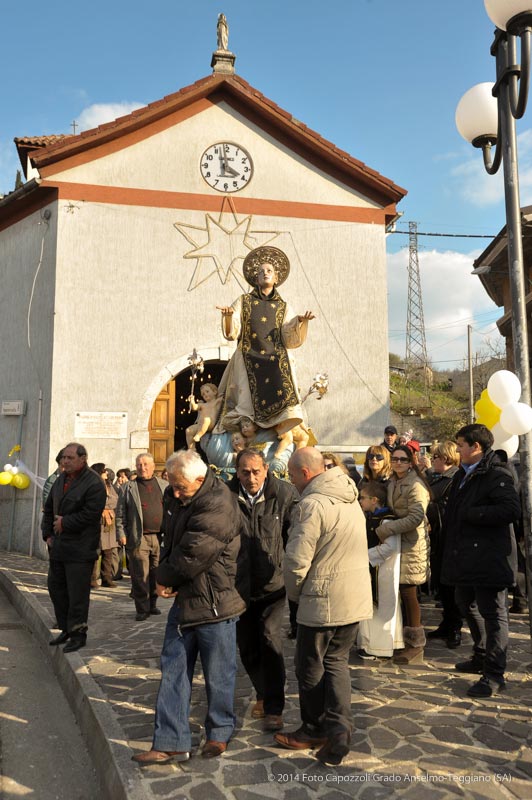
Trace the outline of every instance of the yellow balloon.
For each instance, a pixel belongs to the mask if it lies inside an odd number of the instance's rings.
[[[12,481],[13,477],[14,477],[11,472],[2,471],[1,473],[0,471],[0,485],[9,485]]]
[[[17,473],[19,474],[14,475],[12,479],[12,484],[18,489],[22,490],[27,488],[30,484],[30,479],[26,474],[22,473]]]
[[[499,422],[501,414],[501,409],[493,403],[488,394],[487,390],[485,389],[475,404],[476,422],[482,424],[491,429]]]

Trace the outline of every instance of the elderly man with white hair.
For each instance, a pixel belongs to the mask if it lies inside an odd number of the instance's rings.
[[[158,597],[175,599],[168,617],[161,659],[161,681],[156,704],[155,726],[152,749],[132,757],[142,766],[186,760],[190,757],[191,743],[189,716],[193,672],[199,652],[205,680],[208,708],[205,722],[206,741],[202,749],[202,757],[209,758],[218,756],[225,751],[235,726],[234,693],[236,670],[236,621],[247,606],[236,587],[237,567],[241,544],[241,519],[236,499],[225,484],[213,474],[195,451],[180,451],[171,455],[166,464],[169,484],[164,496],[163,537],[160,563],[156,574]]]

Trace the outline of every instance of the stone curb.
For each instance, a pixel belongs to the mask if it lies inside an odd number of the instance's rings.
[[[51,664],[61,687],[72,709],[101,782],[104,800],[155,800],[155,796],[136,771],[131,769],[131,750],[127,744],[122,729],[102,692],[77,653],[65,656],[59,648],[49,648],[50,632],[53,622],[50,616],[33,597],[31,592],[4,567],[0,572],[0,587],[31,630]]]

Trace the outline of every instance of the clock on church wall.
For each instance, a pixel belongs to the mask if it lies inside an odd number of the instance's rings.
[[[204,151],[200,163],[200,169],[202,176],[209,186],[222,193],[232,193],[240,191],[248,184],[253,175],[253,163],[249,154],[244,148],[237,144],[229,142],[219,142],[210,146]]]

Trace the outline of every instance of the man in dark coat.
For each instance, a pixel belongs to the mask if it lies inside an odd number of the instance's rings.
[[[250,600],[248,608],[237,623],[237,639],[242,663],[248,674],[256,692],[257,700],[252,710],[252,718],[263,720],[262,726],[265,731],[281,730],[283,723],[285,671],[281,630],[285,609],[285,592],[283,572],[283,559],[292,510],[298,501],[298,494],[292,485],[277,478],[268,472],[268,466],[261,452],[247,449],[238,453],[236,461],[236,474],[229,486],[238,498],[246,534],[250,588]]]
[[[457,671],[482,675],[479,681],[470,687],[468,695],[474,697],[489,697],[505,688],[504,675],[506,664],[509,630],[507,603],[508,588],[515,583],[516,547],[512,523],[519,518],[521,512],[519,498],[510,469],[492,449],[493,435],[485,425],[471,424],[459,429],[456,438],[457,447],[460,454],[461,466],[453,481],[446,508],[442,528],[445,545],[441,578],[441,582],[455,587],[455,596],[458,607],[468,623],[474,643],[472,659],[455,665]]]
[[[385,447],[391,454],[398,445],[398,433],[396,428],[392,425],[387,425],[384,430],[384,438],[381,446]]]
[[[161,558],[157,573],[157,595],[164,598],[176,598],[169,613],[161,659],[161,681],[156,704],[155,726],[152,750],[135,755],[132,759],[144,765],[188,760],[191,748],[189,713],[194,667],[199,652],[205,681],[208,707],[205,723],[206,741],[202,749],[202,757],[216,757],[225,751],[235,725],[234,694],[236,671],[236,621],[245,608],[245,602],[236,588],[237,566],[241,543],[241,519],[236,500],[224,483],[216,477],[195,451],[175,452],[167,461],[169,487],[165,490]]]
[[[61,632],[57,637],[50,641],[51,645],[65,644],[63,652],[74,652],[86,644],[92,569],[98,556],[101,518],[107,500],[105,486],[100,476],[87,467],[87,452],[83,444],[69,443],[62,451],[60,465],[63,471],[53,483],[44,508],[42,523],[42,535],[48,547],[50,557],[48,579],[48,588]]]

